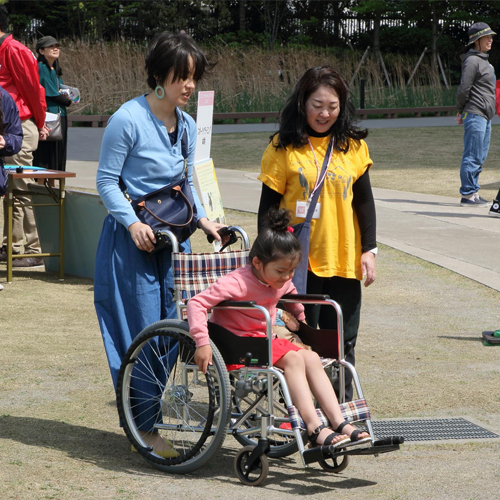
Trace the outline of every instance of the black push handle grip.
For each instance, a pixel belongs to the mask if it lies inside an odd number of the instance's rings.
[[[232,230],[230,226],[225,226],[217,231],[218,233],[221,237],[222,238],[227,235],[235,234],[234,231],[235,230]],[[215,239],[215,237],[214,236],[210,234],[211,235],[207,235],[207,239],[209,243],[212,243]]]

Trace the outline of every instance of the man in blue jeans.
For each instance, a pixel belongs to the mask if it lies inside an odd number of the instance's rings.
[[[492,35],[497,34],[485,23],[478,22],[472,25],[468,30],[469,40],[467,45],[474,45],[466,54],[462,55],[462,68],[461,81],[457,91],[456,99],[457,107],[457,122],[464,125],[464,149],[460,171],[461,185],[460,192],[462,196],[460,204],[464,206],[486,206],[489,202],[482,198],[478,192],[480,188],[478,179],[489,150],[491,131],[491,120],[495,114],[495,94],[496,78],[494,69],[488,61],[488,52],[492,45]]]

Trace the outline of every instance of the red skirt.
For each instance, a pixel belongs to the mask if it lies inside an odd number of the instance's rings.
[[[291,351],[298,351],[302,349],[302,348],[285,339],[276,338],[272,340],[272,359],[273,365],[281,358],[287,353]],[[242,365],[231,364],[233,365],[226,365],[227,371],[235,370],[245,367]]]

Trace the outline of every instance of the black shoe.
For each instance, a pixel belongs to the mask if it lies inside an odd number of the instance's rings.
[[[13,259],[12,267],[21,268],[27,268],[40,267],[44,266],[44,262],[42,258],[38,257],[25,257],[27,258],[23,258]]]
[[[476,203],[481,203],[482,205],[486,205],[490,203],[490,202],[486,200],[480,196],[476,193],[476,197],[475,199]]]
[[[488,215],[495,217],[500,217],[500,201],[494,199],[491,207],[488,213]]]
[[[480,197],[477,198],[473,197],[469,199],[470,198],[467,198],[463,197],[460,202],[460,205],[463,206],[478,207],[487,205],[488,203],[487,201]]]
[[[6,262],[7,260],[7,251],[6,246],[2,246],[1,248],[0,246],[0,262]],[[14,255],[19,252],[13,252]]]

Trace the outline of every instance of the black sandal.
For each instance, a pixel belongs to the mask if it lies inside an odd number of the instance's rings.
[[[334,439],[339,435],[343,435],[337,431],[332,431],[326,438],[322,445],[317,444],[317,440],[320,433],[322,429],[328,428],[323,423],[314,430],[312,434],[308,435],[308,440],[311,447],[324,446],[331,446],[334,448],[344,445],[350,442],[350,438],[344,435],[345,437],[345,439],[342,439],[335,443],[331,444]]]
[[[360,444],[365,443],[370,441],[371,443],[371,437],[361,438],[359,438],[359,435],[364,432],[367,432],[358,429],[354,429],[349,437],[351,442],[356,444]],[[353,425],[349,422],[347,421],[343,421],[335,430],[336,433],[343,433],[343,430],[346,425]]]

